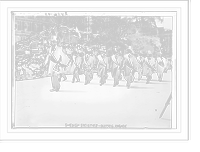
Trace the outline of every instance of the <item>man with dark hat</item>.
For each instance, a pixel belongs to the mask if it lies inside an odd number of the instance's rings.
[[[135,56],[134,57],[133,50],[129,47],[131,46],[127,46],[127,47],[124,51],[124,56],[123,54],[124,60],[124,77],[127,82],[127,87],[129,90],[131,82],[133,82],[134,78],[134,76],[135,68],[136,68],[138,63]]]
[[[59,80],[58,81],[58,76],[60,69],[59,59],[60,59],[62,52],[62,47],[58,46],[57,43],[57,38],[58,37],[54,36],[52,38],[52,45],[49,45],[48,48],[48,53],[45,60],[44,65],[48,64],[46,65],[48,66],[47,69],[47,73],[52,75],[51,76],[51,77],[53,89],[49,90],[52,91],[59,91],[60,87]]]
[[[152,77],[150,76],[153,74],[154,70],[155,63],[155,59],[152,54],[150,50],[148,50],[147,55],[144,59],[143,68],[142,74],[147,76],[147,80],[146,84],[148,84]]]
[[[99,75],[101,77],[100,80],[100,86],[104,84],[105,83],[106,83],[107,72],[108,58],[107,54],[106,53],[106,49],[103,47],[102,46],[99,50],[99,51],[97,55],[98,64],[98,68],[97,75]]]
[[[161,51],[160,51],[156,54],[159,56],[156,57],[155,68],[156,72],[158,76],[158,81],[162,81],[162,75],[166,67],[166,58],[164,58]]]
[[[73,49],[72,57],[71,68],[73,72],[73,76],[72,83],[74,83],[76,77],[77,81],[75,82],[79,82],[80,80],[79,75],[78,75],[80,71],[80,67],[82,60],[79,54],[78,49],[79,48],[75,47]]]
[[[85,54],[83,55],[82,66],[84,71],[85,77],[85,84],[86,86],[89,82],[90,84],[90,82],[92,78],[92,73],[93,61],[94,59],[92,54],[92,50],[87,46],[85,49]]]
[[[121,72],[123,58],[122,54],[117,51],[117,47],[114,47],[113,51],[113,55],[111,57],[111,62],[112,60],[111,65],[111,69],[112,77],[114,78],[114,82],[113,87],[114,87],[119,84],[120,70]]]
[[[139,77],[138,79],[139,81],[142,77],[142,69],[144,58],[141,54],[142,54],[141,51],[138,51],[136,58],[139,64],[138,65],[136,69],[138,73]]]

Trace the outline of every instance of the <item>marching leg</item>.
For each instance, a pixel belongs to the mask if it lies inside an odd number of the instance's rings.
[[[76,78],[77,81],[75,82],[80,82],[79,73],[80,69],[77,69],[76,74],[75,72]]]
[[[163,74],[162,72],[159,76],[159,81],[162,82]]]
[[[56,89],[56,87],[54,81],[54,76],[52,71],[51,76],[51,81],[53,89],[49,90],[51,91],[55,91]]]
[[[142,71],[143,73],[142,69],[139,68],[138,71],[138,80],[139,82],[142,78]]]
[[[131,83],[131,79],[132,79],[130,75],[127,79],[127,84],[126,85],[127,89],[130,89]]]
[[[85,77],[85,81],[84,85],[87,85],[88,83],[88,74],[86,72]]]
[[[117,85],[116,78],[114,78],[114,82],[113,87],[116,87]]]
[[[75,76],[73,75],[72,83],[76,82],[75,81]]]
[[[58,74],[55,72],[53,72],[51,77],[52,89],[49,91],[53,92],[54,91],[58,92],[60,89],[60,83],[59,78],[59,74]]]

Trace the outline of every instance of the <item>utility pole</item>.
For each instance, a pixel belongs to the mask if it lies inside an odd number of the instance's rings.
[[[70,43],[70,30],[69,32],[69,45]],[[69,25],[69,15],[67,19],[68,19],[68,27]]]

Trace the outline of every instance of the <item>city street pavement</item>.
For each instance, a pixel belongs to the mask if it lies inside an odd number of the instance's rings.
[[[59,92],[50,92],[51,86],[51,81],[50,77],[32,80],[16,81],[15,124],[16,127],[65,127],[65,125],[76,124],[98,124],[99,126],[104,125],[122,125],[128,128],[170,128],[171,126],[170,104],[167,108],[162,118],[159,117],[171,92],[171,84],[170,71],[165,73],[162,82],[158,82],[155,74],[153,75],[153,79],[150,84],[146,84],[146,79],[145,77],[140,81],[133,82],[130,89],[125,88],[125,80],[120,81],[120,83],[117,87],[113,87],[113,80],[110,75],[105,85],[101,86],[99,84],[99,78],[95,75],[90,84],[84,86],[84,75],[80,76],[82,82],[74,83],[71,82],[73,76],[68,76],[67,80],[61,82],[61,88]]]

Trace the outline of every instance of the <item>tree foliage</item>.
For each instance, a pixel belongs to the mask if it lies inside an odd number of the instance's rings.
[[[57,26],[66,26],[68,27],[64,34],[60,36],[61,37],[66,36],[65,40],[66,39],[73,39],[69,36],[65,35],[75,35],[77,38],[76,32],[71,31],[67,32],[68,28],[73,29],[78,28],[79,31],[86,31],[90,30],[91,34],[87,33],[90,41],[86,43],[90,44],[97,44],[101,43],[103,44],[117,42],[127,43],[127,44],[132,46],[133,49],[137,52],[144,52],[151,48],[146,46],[151,46],[152,53],[161,51],[167,53],[171,53],[172,30],[165,31],[167,30],[163,29],[157,28],[157,22],[163,22],[163,18],[156,16],[49,16],[48,18],[50,22],[51,22]],[[82,36],[79,41],[73,41],[76,42],[82,42],[86,40],[83,40],[84,35],[82,32]],[[165,39],[167,35],[168,39]]]
[[[145,53],[149,50],[153,53],[157,51],[158,52],[159,52],[162,44],[161,43],[159,35],[158,37],[159,32],[157,27],[156,22],[161,22],[163,21],[161,17],[154,17],[144,16],[140,17],[120,16],[103,16],[99,17],[92,17],[93,23],[91,27],[93,32],[97,32],[100,36],[99,35],[98,39],[102,39],[106,41],[119,41],[122,39],[127,39],[131,41],[132,49],[133,47],[136,52],[141,52]],[[149,49],[150,47],[151,45],[151,49]]]

